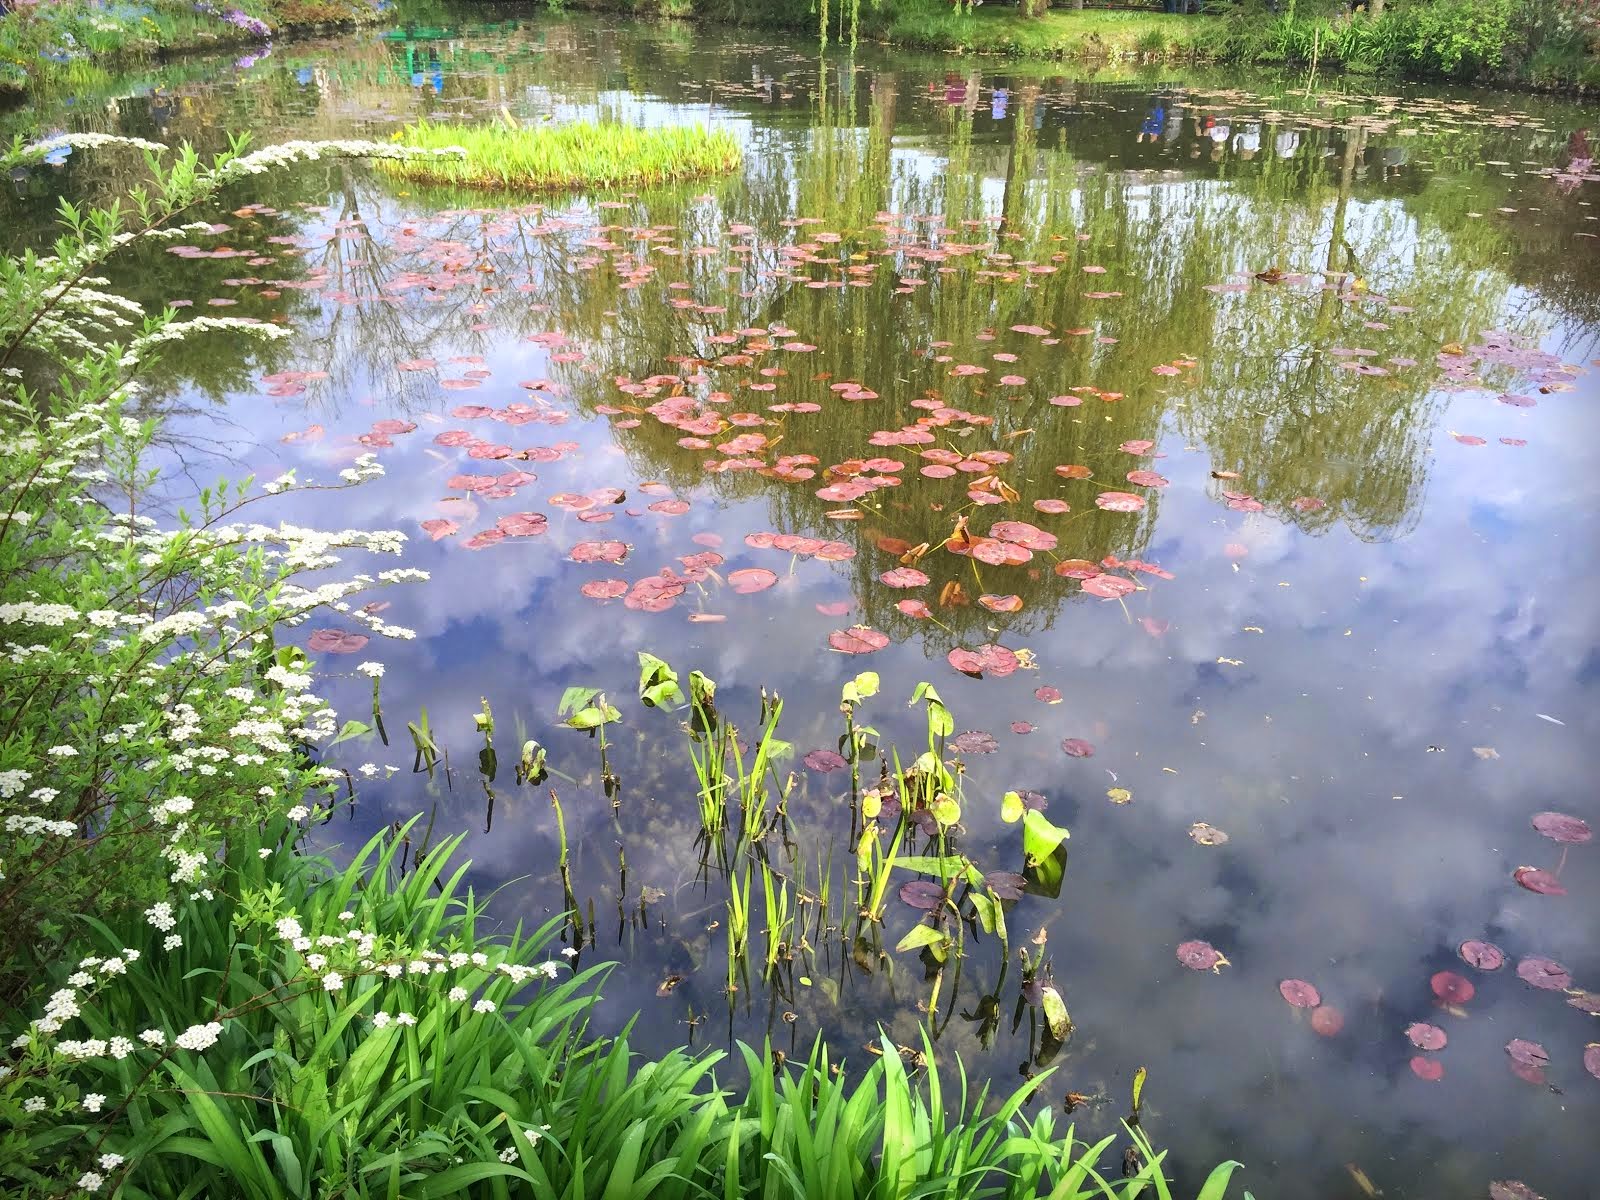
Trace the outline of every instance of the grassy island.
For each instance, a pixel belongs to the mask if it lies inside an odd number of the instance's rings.
[[[711,175],[731,170],[741,162],[741,151],[732,133],[699,126],[640,128],[614,123],[586,123],[533,127],[420,122],[406,127],[395,140],[417,149],[443,150],[454,147],[464,151],[463,156],[386,161],[383,168],[391,174],[420,182],[484,187],[542,190],[648,185]]]

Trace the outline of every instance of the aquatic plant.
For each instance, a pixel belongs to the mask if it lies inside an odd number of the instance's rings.
[[[425,183],[536,190],[638,186],[711,175],[731,170],[741,162],[741,149],[731,132],[696,126],[642,129],[614,123],[525,127],[504,122],[480,125],[423,122],[408,126],[395,135],[396,144],[442,152],[439,158],[386,163],[383,170],[394,176]],[[460,157],[442,156],[457,149]]]

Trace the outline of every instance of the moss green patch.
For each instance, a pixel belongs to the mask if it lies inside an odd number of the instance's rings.
[[[741,163],[741,149],[731,133],[698,126],[639,128],[614,123],[598,124],[583,123],[535,128],[422,122],[407,127],[395,137],[403,144],[430,149],[458,147],[465,152],[461,157],[418,161],[383,162],[382,169],[393,175],[421,182],[500,188],[541,190],[648,185],[711,175],[731,170]]]

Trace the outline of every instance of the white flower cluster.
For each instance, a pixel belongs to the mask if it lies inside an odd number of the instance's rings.
[[[40,160],[57,150],[66,147],[88,150],[111,146],[121,146],[159,153],[166,153],[167,145],[135,137],[86,132],[60,134],[25,145],[20,152],[19,161]]]

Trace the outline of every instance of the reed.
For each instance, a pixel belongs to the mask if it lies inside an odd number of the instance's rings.
[[[393,139],[409,147],[432,149],[460,148],[460,157],[436,157],[425,164],[407,160],[385,161],[383,169],[393,176],[424,183],[543,191],[649,185],[708,176],[732,170],[741,163],[741,149],[731,132],[698,126],[640,128],[614,123],[525,127],[507,122],[479,125],[421,121],[399,131]]]

